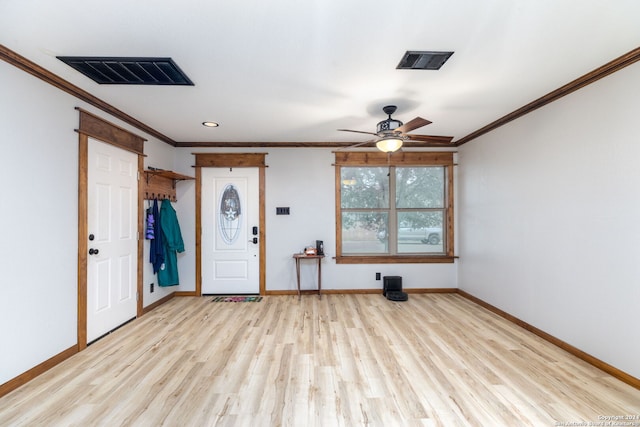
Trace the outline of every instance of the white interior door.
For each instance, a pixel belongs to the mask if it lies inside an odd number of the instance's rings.
[[[202,252],[202,294],[259,294],[259,270],[260,258],[258,236],[259,214],[259,168],[202,168],[201,196]]]
[[[88,244],[89,250],[87,270],[87,343],[92,341],[131,319],[136,317],[137,311],[136,293],[137,287],[137,205],[138,184],[137,171],[138,159],[136,154],[96,140],[89,138],[88,151]]]

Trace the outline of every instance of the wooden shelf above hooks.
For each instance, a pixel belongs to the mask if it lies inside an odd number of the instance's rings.
[[[186,180],[192,180],[196,178],[166,170],[145,170],[144,173],[143,187],[145,200],[162,199],[168,199],[173,202],[177,201],[176,192],[176,182]]]

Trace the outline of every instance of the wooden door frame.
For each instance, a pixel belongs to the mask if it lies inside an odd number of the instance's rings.
[[[77,108],[80,114],[80,126],[76,131],[79,135],[78,186],[78,251],[77,274],[78,289],[77,296],[77,341],[78,351],[81,351],[87,347],[87,270],[88,256],[88,153],[89,137],[100,141],[137,154],[138,160],[138,181],[144,168],[143,163],[144,156],[143,149],[145,139],[100,118],[84,110]],[[138,234],[137,257],[137,303],[136,316],[140,317],[143,313],[143,271],[142,267],[143,251],[143,241],[140,237],[143,233],[143,189],[139,181],[137,198],[138,212],[137,230]]]
[[[198,296],[202,296],[202,218],[201,214],[202,200],[202,167],[232,168],[249,167],[257,167],[259,179],[259,235],[259,292],[261,296],[266,294],[266,256],[265,203],[265,158],[268,153],[193,153],[196,158],[196,193],[195,197],[196,211],[195,219],[196,235],[196,284],[194,292],[183,292],[175,294]]]

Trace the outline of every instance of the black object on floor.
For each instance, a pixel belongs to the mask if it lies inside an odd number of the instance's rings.
[[[408,301],[408,294],[402,291],[402,276],[383,276],[383,296],[386,296],[387,299],[393,301]]]
[[[393,301],[407,301],[408,299],[408,294],[404,292],[398,291],[388,291],[386,295],[386,299]]]

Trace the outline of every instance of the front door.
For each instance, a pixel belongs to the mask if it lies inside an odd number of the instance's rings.
[[[243,167],[241,168],[203,168],[201,184],[202,260],[202,294],[259,294],[260,287],[259,214],[259,167]]]
[[[87,342],[91,342],[136,316],[137,312],[136,292],[137,288],[137,265],[138,155],[94,139],[88,138],[88,187],[87,202],[89,251],[87,269]]]

